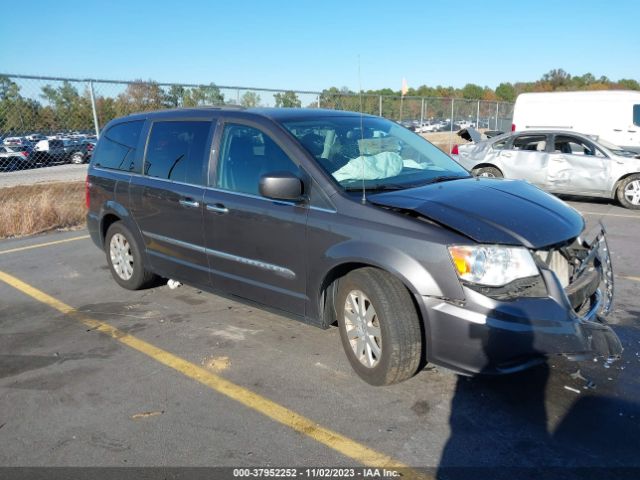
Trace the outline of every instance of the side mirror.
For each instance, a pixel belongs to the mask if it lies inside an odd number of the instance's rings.
[[[302,200],[304,189],[303,181],[297,176],[289,172],[279,171],[269,173],[261,176],[259,180],[259,193],[264,197],[276,200],[282,200],[298,202]]]

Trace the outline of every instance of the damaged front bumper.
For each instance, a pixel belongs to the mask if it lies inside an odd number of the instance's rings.
[[[563,355],[572,360],[581,360],[597,357],[613,360],[620,356],[623,349],[618,337],[604,319],[611,310],[614,296],[613,270],[604,227],[590,243],[577,240],[570,253],[575,255],[567,281],[562,281],[563,273],[553,266],[540,263],[540,271],[548,293],[545,298],[518,298],[506,301],[493,299],[464,286],[466,300],[463,305],[431,297],[421,297],[417,299],[426,320],[427,357],[430,362],[448,367],[462,373],[483,373],[494,374],[518,371],[542,362],[551,355]]]

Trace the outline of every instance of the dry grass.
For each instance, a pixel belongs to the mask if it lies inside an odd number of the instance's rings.
[[[75,227],[84,224],[86,212],[83,182],[66,182],[64,183],[40,184],[36,185],[11,187],[0,189],[0,238],[23,236],[39,233],[55,229]]]

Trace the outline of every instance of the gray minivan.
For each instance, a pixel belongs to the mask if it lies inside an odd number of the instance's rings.
[[[386,119],[357,113],[312,109],[193,108],[136,114],[114,120],[104,128],[90,164],[87,177],[88,227],[95,244],[104,249],[114,280],[128,290],[153,286],[158,277],[175,279],[211,291],[253,302],[324,329],[337,324],[346,355],[359,376],[374,386],[407,380],[429,361],[467,374],[515,372],[544,361],[549,355],[563,354],[575,360],[600,356],[615,358],[623,351],[617,336],[602,318],[612,309],[613,275],[604,230],[586,238],[584,219],[573,208],[526,182],[475,177],[425,139]]]

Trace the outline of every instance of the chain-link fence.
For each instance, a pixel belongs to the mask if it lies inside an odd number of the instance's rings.
[[[158,83],[153,81],[119,81],[91,80],[6,74],[0,76],[0,137],[2,141],[0,157],[0,171],[69,162],[80,163],[88,160],[101,127],[114,118],[135,112],[180,107],[192,107],[206,105],[240,105],[246,107],[283,107],[340,109],[377,115],[401,122],[409,128],[419,131],[445,151],[460,140],[454,134],[462,127],[472,125],[481,129],[506,130],[510,128],[513,105],[505,102],[426,97],[393,96],[368,94],[359,95],[349,92],[287,90],[230,86]],[[23,153],[31,158],[20,158]]]

